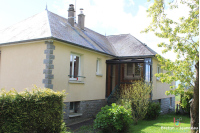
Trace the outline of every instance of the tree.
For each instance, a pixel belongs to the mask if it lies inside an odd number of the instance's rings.
[[[199,36],[199,0],[174,0],[168,1],[168,3],[164,0],[154,0],[153,5],[148,8],[147,13],[148,11],[148,16],[152,18],[152,22],[150,24],[143,32],[150,32],[150,31],[154,32],[156,36],[160,38],[164,38],[168,40],[167,42],[165,41],[158,44],[158,47],[162,47],[165,49],[161,52],[165,53],[173,50],[177,55],[176,59],[174,62],[168,59],[164,59],[161,55],[157,55],[157,58],[162,66],[160,67],[168,72],[155,75],[160,77],[161,82],[171,83],[173,81],[179,81],[180,83],[176,89],[174,85],[170,87],[170,91],[166,92],[166,94],[178,94],[183,93],[185,88],[192,86],[194,91],[193,100],[191,106],[191,127],[199,127]],[[172,10],[179,9],[181,5],[185,5],[189,8],[189,12],[187,17],[180,16],[179,21],[174,20],[167,15],[166,10]],[[192,130],[192,132],[196,132],[196,130]]]
[[[147,112],[149,102],[150,94],[152,90],[152,88],[151,84],[145,83],[144,80],[140,80],[132,82],[132,84],[126,85],[122,85],[121,87],[120,98],[118,102],[118,104],[123,105],[126,109],[132,108],[132,113],[135,124],[137,124],[138,120],[141,120],[146,117],[145,116]]]

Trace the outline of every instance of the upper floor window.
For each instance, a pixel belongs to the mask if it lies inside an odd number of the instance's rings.
[[[100,60],[98,58],[96,61],[96,74],[99,74],[99,68]]]
[[[163,72],[160,65],[158,65],[157,67],[157,71],[158,75],[159,73],[163,73]],[[160,77],[157,77],[157,80],[160,80]]]
[[[157,74],[162,73],[161,66],[158,65],[157,68],[157,73],[159,73]]]
[[[70,57],[70,80],[78,80],[78,77],[80,73],[80,55],[75,54],[71,54]]]
[[[101,75],[101,59],[99,58],[97,58],[96,63],[96,75]]]

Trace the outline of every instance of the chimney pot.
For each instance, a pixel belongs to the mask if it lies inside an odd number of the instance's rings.
[[[80,8],[80,14],[83,14],[83,8]]]
[[[78,27],[83,30],[84,30],[84,26],[85,16],[83,13],[83,8],[80,8],[80,14],[78,16]]]

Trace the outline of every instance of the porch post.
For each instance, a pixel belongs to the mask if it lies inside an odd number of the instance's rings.
[[[121,65],[119,62],[118,67],[118,85],[120,85],[120,79],[121,75],[120,74],[121,69]],[[122,60],[118,61],[120,62]]]
[[[110,83],[110,95],[112,91],[112,84],[113,72],[113,64],[111,64],[111,70]]]

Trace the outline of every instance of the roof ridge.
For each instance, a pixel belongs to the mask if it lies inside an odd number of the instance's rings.
[[[108,49],[103,47],[99,45],[99,43],[102,44],[100,42],[96,40],[91,36],[86,33],[88,31],[83,31],[83,33],[87,36],[98,46],[105,52],[106,52],[110,51]],[[104,37],[105,37],[105,36],[104,35]],[[107,39],[107,38],[106,37],[106,39]]]
[[[105,37],[117,36],[126,35],[130,35],[130,33],[126,34],[122,34],[114,35],[109,35]]]
[[[97,34],[106,39],[109,44],[109,45],[112,49],[113,51],[111,52],[115,55],[114,56],[116,55],[116,50],[111,43],[107,37],[108,36],[106,36],[95,31],[86,27],[87,30],[84,31],[88,32],[86,31],[88,30],[93,32]],[[97,41],[98,40],[92,39],[91,35],[89,38],[93,40],[93,42],[94,42],[101,48],[105,51],[110,51],[106,48],[102,48],[102,46],[101,46],[97,43],[101,43]]]
[[[50,35],[52,38],[52,33],[50,24],[49,15],[49,11],[47,10],[45,10],[47,14],[48,28],[49,26]],[[50,11],[50,13],[51,13],[51,12]]]
[[[86,27],[83,28],[87,28],[85,29],[89,30],[98,34],[102,36],[106,37],[106,36],[102,34],[91,29]]]

